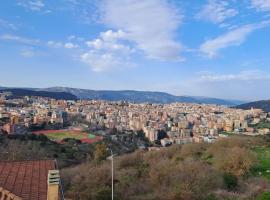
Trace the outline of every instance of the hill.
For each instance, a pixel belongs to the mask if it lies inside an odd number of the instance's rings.
[[[261,101],[257,101],[244,104],[242,104],[235,107],[237,108],[242,109],[246,109],[245,110],[253,108],[260,109],[264,110],[266,112],[270,112],[270,100],[263,100]]]
[[[94,90],[82,89],[63,87],[50,87],[52,88],[38,89],[44,91],[63,92],[67,92],[72,94],[76,96],[80,99],[99,99],[113,101],[120,101],[120,100],[133,102],[140,103],[146,102],[153,103],[172,103],[176,102],[195,103],[215,104],[222,105],[234,106],[245,102],[241,101],[235,100],[228,100],[213,98],[204,97],[182,96],[177,96],[169,94],[170,93],[160,92],[143,91],[125,90],[116,91],[110,90]]]
[[[254,138],[234,136],[228,139],[222,139],[212,144],[201,143],[197,144],[174,145],[170,147],[161,149],[158,151],[137,151],[133,153],[118,156],[114,156],[114,199],[121,200],[129,199],[130,200],[248,200],[270,199],[262,197],[269,194],[269,173],[266,173],[270,165],[268,161],[269,151],[269,147],[265,146],[269,144],[269,138]],[[86,163],[69,168],[65,168],[61,172],[64,185],[65,197],[71,199],[84,200],[86,199],[101,200],[111,199],[111,162],[105,158],[110,155],[104,144],[95,145],[94,157]]]
[[[11,98],[13,98],[25,96],[36,96],[52,98],[56,99],[71,100],[75,100],[78,98],[74,95],[66,92],[59,92],[41,91],[37,91],[29,89],[10,88],[9,88],[2,88],[1,87],[0,92],[11,92],[12,94]]]
[[[95,90],[74,88],[64,87],[37,88],[15,88],[1,87],[0,85],[0,91],[12,91],[16,94],[13,95],[23,96],[27,95],[31,96],[41,96],[54,98],[59,99],[68,99],[72,100],[77,99],[95,99],[113,101],[126,101],[138,103],[146,103],[144,102],[153,103],[162,103],[160,104],[180,102],[185,103],[213,104],[230,106],[234,106],[245,103],[245,102],[237,100],[230,100],[214,98],[203,97],[191,96],[177,96],[164,92],[141,91],[129,90],[121,90],[117,91],[111,90]]]

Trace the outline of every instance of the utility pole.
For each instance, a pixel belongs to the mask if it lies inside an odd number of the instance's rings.
[[[108,149],[111,153],[111,175],[112,173],[111,177],[112,177],[111,181],[111,185],[112,189],[111,188],[112,191],[112,195],[111,193],[112,197],[112,200],[114,199],[114,168],[113,155],[114,157],[112,150],[108,148],[107,151]]]

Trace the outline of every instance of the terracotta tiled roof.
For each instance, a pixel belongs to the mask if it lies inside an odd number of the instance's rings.
[[[0,187],[1,187],[9,191],[15,195],[22,198],[24,200],[47,200],[47,183],[48,171],[51,170],[56,169],[56,162],[53,160],[38,160],[34,161],[24,161],[0,162]]]

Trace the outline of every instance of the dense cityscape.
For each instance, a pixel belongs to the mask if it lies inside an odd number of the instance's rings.
[[[212,142],[223,137],[227,137],[232,134],[254,135],[252,136],[268,134],[270,132],[269,128],[264,128],[256,129],[251,126],[263,121],[270,121],[268,114],[259,109],[244,110],[226,107],[226,106],[185,103],[159,104],[154,104],[144,103],[138,104],[126,102],[111,102],[100,100],[80,100],[76,101],[58,100],[41,97],[26,97],[18,99],[7,99],[11,93],[1,93],[0,118],[5,121],[0,126],[3,133],[12,134],[27,132],[27,128],[35,126],[37,127],[43,124],[51,124],[51,127],[66,128],[73,123],[70,120],[77,116],[84,120],[87,124],[80,123],[81,126],[95,131],[107,129],[115,130],[119,132],[132,131],[142,131],[146,138],[152,143],[161,142],[162,146],[167,146],[173,144],[182,144],[196,142]]]

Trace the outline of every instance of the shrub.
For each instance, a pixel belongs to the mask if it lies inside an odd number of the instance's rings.
[[[225,173],[223,176],[223,178],[225,185],[228,190],[232,190],[236,189],[236,188],[238,185],[238,178],[234,175],[229,173]]]
[[[143,161],[143,153],[139,151],[134,152],[136,153],[124,155],[119,158],[117,163],[118,163],[119,167],[118,165],[119,168],[124,168],[133,167],[139,164]]]
[[[220,153],[214,156],[214,161],[213,163],[216,168],[225,172],[233,174],[237,176],[241,176],[247,173],[255,162],[255,158],[254,154],[245,148],[243,147],[235,147],[231,148],[227,148],[222,151],[218,152]]]
[[[257,198],[256,200],[270,200],[270,192],[266,192],[264,193]]]
[[[218,198],[213,194],[211,194],[207,196],[205,200],[218,200]]]
[[[111,188],[107,188],[109,187],[102,189],[98,191],[96,196],[95,199],[100,200],[111,200],[112,198]],[[118,196],[114,193],[114,200],[119,200]]]
[[[190,157],[196,158],[200,158],[203,154],[206,149],[207,145],[208,144],[200,143],[198,144],[187,144],[183,145],[183,147],[181,149],[180,153],[180,157],[184,159]]]

